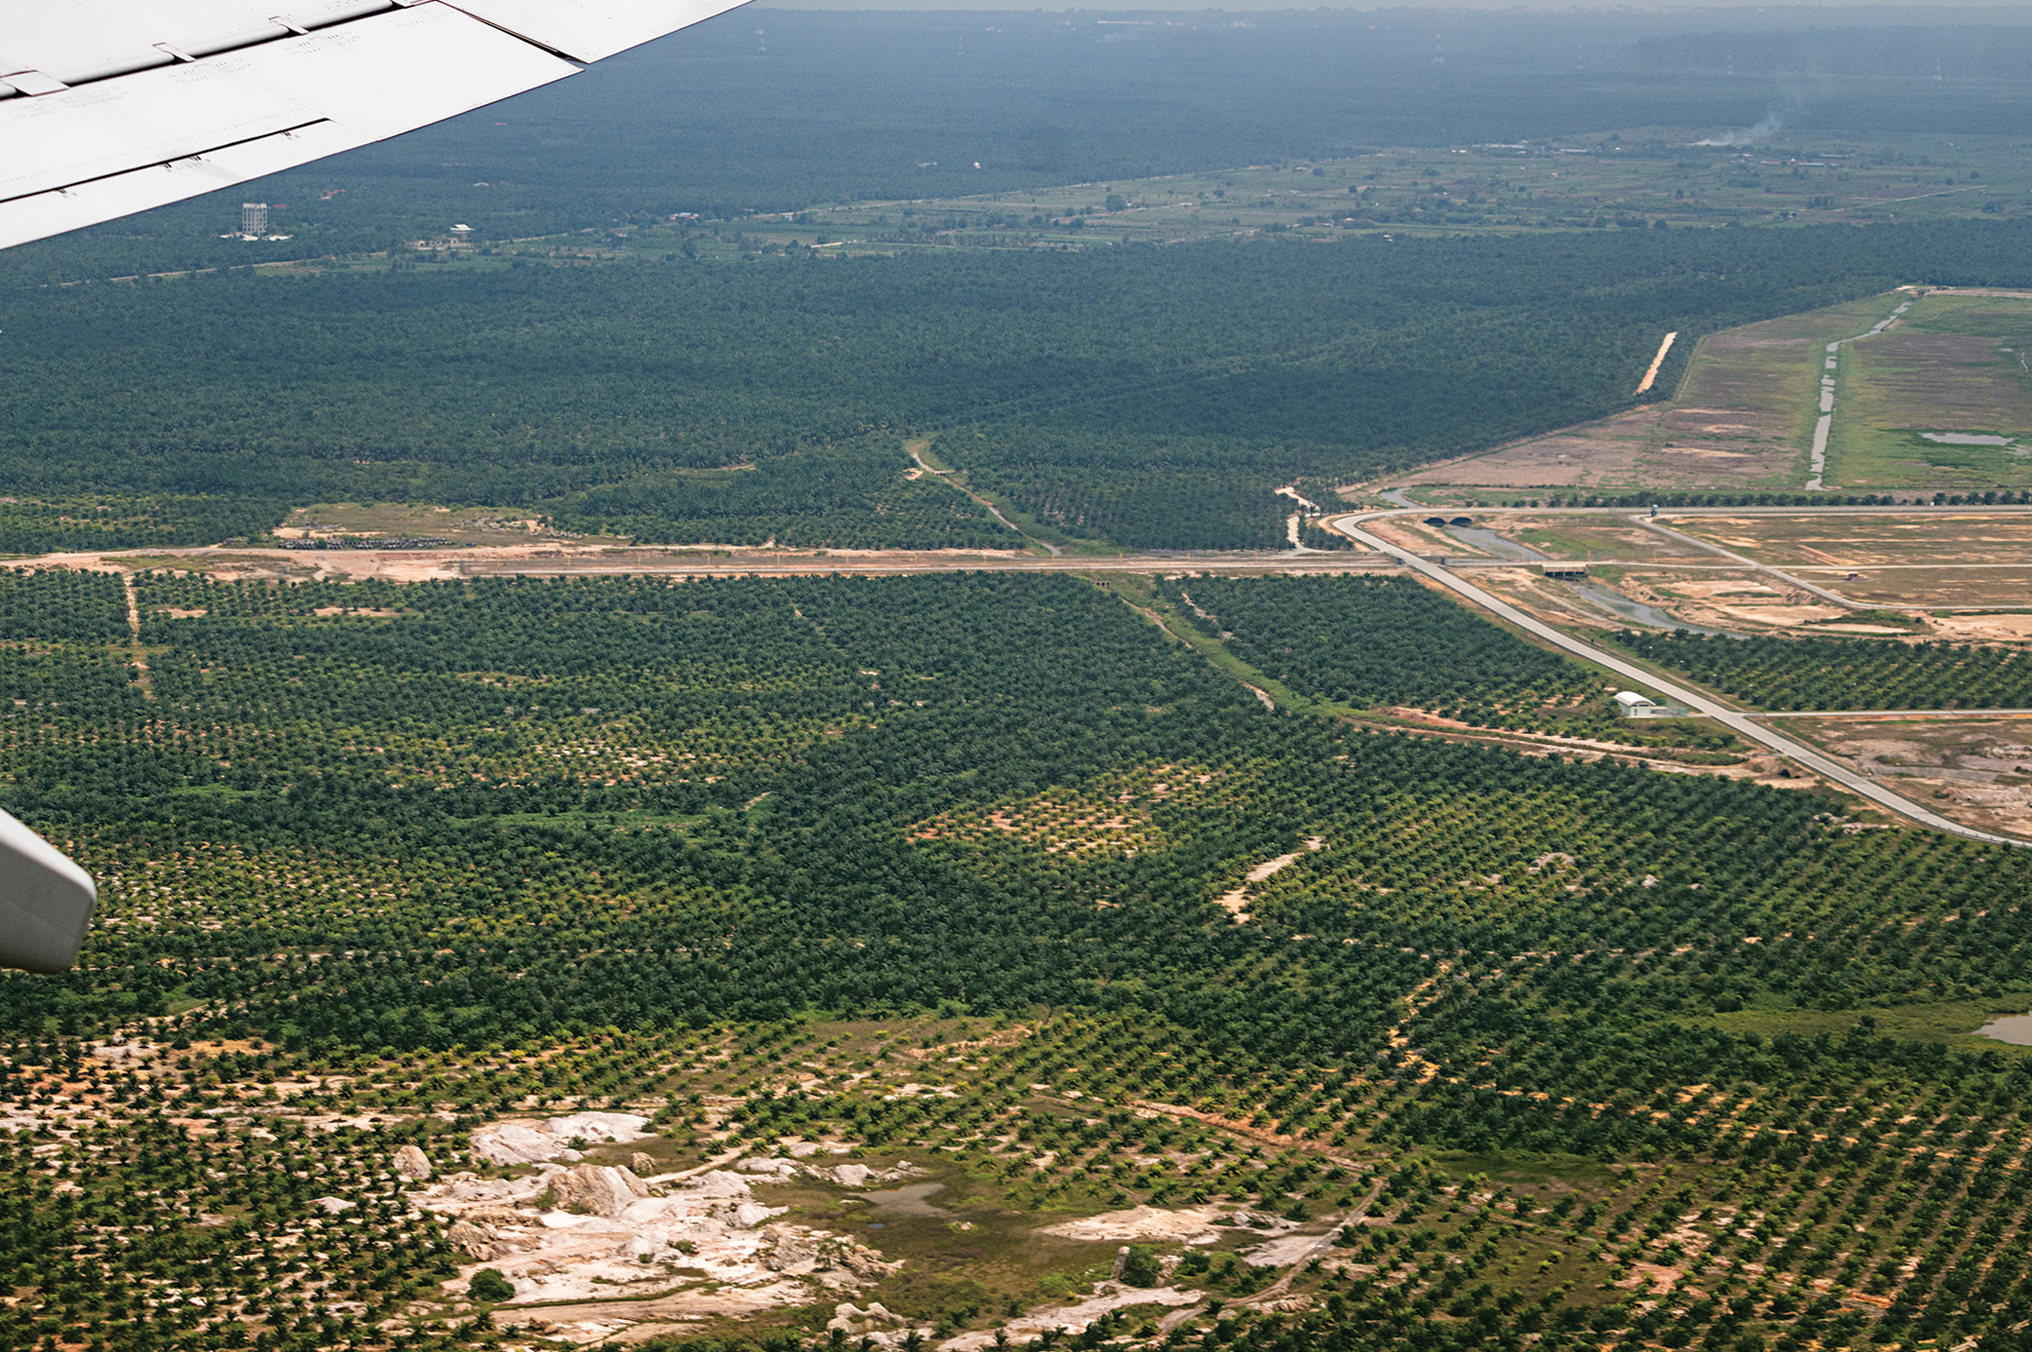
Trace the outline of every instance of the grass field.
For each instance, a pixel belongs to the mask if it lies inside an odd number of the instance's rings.
[[[2032,297],[1930,293],[1920,299],[1897,327],[1844,349],[1839,370],[1837,412],[1830,444],[1830,486],[1860,489],[1913,488],[1958,491],[2020,488],[2032,483],[2026,438],[2032,435],[2032,373],[2028,373],[2026,353],[2032,351]],[[1925,434],[1985,439],[1946,444]]]

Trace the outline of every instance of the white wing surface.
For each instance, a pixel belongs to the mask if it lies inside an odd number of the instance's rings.
[[[0,0],[0,248],[53,235],[239,183],[423,126],[577,73],[581,66],[738,6],[740,0],[280,0]]]
[[[83,870],[9,814],[0,811],[0,966],[44,973],[64,971],[74,964],[96,906],[96,885]]]

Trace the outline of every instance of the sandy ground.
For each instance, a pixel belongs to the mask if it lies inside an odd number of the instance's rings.
[[[2032,516],[1930,512],[1910,515],[1737,517],[1733,516],[1680,517],[1672,526],[1688,535],[1720,544],[1771,565],[1811,564],[1856,570],[1885,565],[1967,563],[1971,564],[2032,563]]]
[[[1658,373],[1678,336],[1678,332],[1674,331],[1665,335],[1658,350],[1637,387],[1635,393],[1642,394],[1653,388]]]
[[[1431,467],[1391,482],[1403,485],[1432,484],[1472,485],[1496,488],[1588,488],[1619,489],[1747,486],[1786,473],[1799,458],[1799,450],[1780,438],[1766,420],[1737,409],[1658,406],[1627,413],[1505,446],[1485,455]]]
[[[1175,1209],[1164,1209],[1140,1205],[1129,1209],[1104,1213],[1042,1228],[1037,1233],[1081,1242],[1171,1242],[1197,1245],[1212,1243],[1220,1236],[1212,1227],[1226,1214],[1219,1207],[1211,1206]]]
[[[1304,851],[1292,852],[1255,865],[1246,873],[1244,884],[1217,898],[1217,903],[1232,913],[1238,924],[1250,919],[1247,907],[1250,886],[1265,881],[1301,858],[1304,852],[1316,852],[1325,846],[1325,837],[1314,836],[1308,839]]]
[[[1931,627],[1939,636],[1967,641],[2012,642],[2032,639],[2032,613],[1991,615],[1955,615],[1932,617]]]
[[[1270,1267],[1288,1267],[1304,1261],[1322,1242],[1319,1234],[1292,1234],[1271,1240],[1245,1252],[1243,1260],[1253,1266]]]
[[[1177,555],[1104,555],[1052,558],[1017,550],[713,551],[707,548],[573,548],[532,546],[403,551],[294,551],[229,548],[61,553],[9,560],[9,566],[123,573],[157,569],[186,570],[225,580],[382,580],[408,583],[496,576],[629,575],[700,576],[845,573],[878,574],[984,569],[1142,573],[1176,571],[1182,563]],[[1354,573],[1393,569],[1393,563],[1367,551],[1284,551],[1194,555],[1189,566],[1196,572]]]
[[[1850,612],[1830,602],[1819,601],[1810,594],[1750,573],[1705,573],[1694,575],[1654,571],[1631,571],[1616,583],[1617,591],[1691,624],[1739,632],[1786,630],[1812,624],[1807,634],[1823,627],[1817,621],[1839,621]],[[1903,634],[1903,629],[1889,629],[1888,633]]]

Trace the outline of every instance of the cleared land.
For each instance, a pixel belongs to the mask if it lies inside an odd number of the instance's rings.
[[[1788,516],[1714,516],[1675,518],[1673,529],[1724,546],[1767,564],[1859,568],[1883,565],[2032,563],[2032,516],[1966,513],[1916,513],[1912,515]]]
[[[1785,726],[1948,817],[1981,830],[2032,835],[2032,718],[2019,716],[1988,719],[1787,719]]]
[[[1952,490],[2018,488],[2032,483],[2032,373],[2028,373],[2026,353],[2032,350],[2032,298],[1998,294],[1971,295],[1936,292],[1923,295],[1895,329],[1845,348],[1839,373],[1839,407],[1831,437],[1829,486],[1875,490],[1901,488]]]
[[[1883,318],[1899,302],[1880,296],[1713,334],[1699,343],[1678,393],[1671,400],[1507,446],[1489,454],[1432,467],[1398,480],[1406,485],[1443,485],[1500,488],[1586,488],[1595,490],[1784,488],[1803,483],[1827,342],[1851,336]]]
[[[1818,134],[1810,141],[1788,136],[1751,148],[1695,145],[1707,128],[1611,128],[1514,146],[1394,147],[1355,155],[946,198],[834,203],[795,213],[637,225],[522,242],[501,250],[551,257],[620,258],[632,251],[677,247],[705,255],[802,248],[848,253],[961,248],[1069,248],[1123,242],[1166,243],[1275,233],[1322,240],[1362,231],[1411,236],[1585,228],[1614,229],[1916,220],[2018,214],[2032,204],[2032,180],[2016,137],[1895,136],[1857,143]],[[437,239],[425,243],[440,257],[460,251]]]

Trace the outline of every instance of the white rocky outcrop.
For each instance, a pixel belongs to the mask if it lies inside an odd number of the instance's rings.
[[[475,1260],[483,1262],[493,1259],[500,1251],[497,1242],[500,1235],[491,1224],[461,1219],[453,1223],[446,1233],[446,1242]]]
[[[813,1178],[851,1188],[863,1188],[872,1183],[888,1183],[901,1181],[925,1173],[923,1169],[903,1160],[888,1169],[876,1169],[860,1163],[845,1163],[830,1167],[809,1165],[802,1166],[802,1172]]]
[[[802,1227],[781,1225],[768,1228],[769,1244],[761,1256],[766,1269],[787,1275],[810,1277],[826,1287],[852,1287],[878,1280],[902,1267],[901,1261],[885,1261],[880,1253],[848,1237],[810,1230]]]
[[[741,1172],[785,1178],[795,1177],[800,1171],[798,1165],[792,1160],[749,1157],[741,1160],[734,1167]]]
[[[606,1217],[618,1217],[634,1202],[651,1196],[651,1189],[628,1168],[581,1164],[553,1176],[550,1183],[558,1208],[569,1212]]]
[[[561,1159],[574,1163],[581,1158],[580,1153],[565,1144],[566,1140],[525,1123],[509,1122],[486,1127],[474,1132],[471,1138],[475,1155],[489,1162],[502,1165],[530,1164]]]
[[[580,1115],[546,1121],[529,1117],[496,1123],[474,1131],[474,1140],[521,1147],[506,1163],[529,1165],[508,1178],[483,1178],[476,1172],[455,1172],[409,1183],[405,1195],[413,1205],[436,1216],[467,1277],[480,1266],[497,1268],[517,1287],[517,1301],[497,1316],[519,1327],[557,1319],[557,1307],[581,1301],[599,1317],[601,1339],[648,1319],[677,1322],[850,1299],[901,1266],[846,1234],[781,1222],[785,1209],[768,1206],[750,1186],[804,1178],[806,1165],[786,1159],[727,1165],[690,1175],[662,1174],[653,1188],[634,1165],[624,1168],[573,1158],[562,1152],[531,1160],[573,1140],[634,1131],[639,1118],[615,1113],[616,1122]],[[875,1346],[901,1345],[910,1330],[856,1311]],[[461,1288],[455,1277],[444,1288],[455,1295]]]
[[[509,1121],[490,1125],[472,1133],[474,1153],[493,1163],[507,1165],[559,1160],[574,1164],[583,1157],[570,1143],[575,1140],[591,1143],[626,1143],[645,1138],[650,1119],[635,1113],[581,1112],[550,1119]]]
[[[650,1119],[639,1114],[586,1111],[549,1119],[539,1125],[544,1132],[564,1140],[578,1138],[590,1143],[627,1143],[652,1134],[647,1129]]]
[[[400,1148],[393,1157],[392,1166],[397,1175],[416,1181],[428,1180],[433,1175],[433,1166],[427,1155],[416,1145],[410,1144]]]
[[[685,1186],[686,1191],[705,1198],[743,1198],[751,1196],[749,1182],[733,1173],[723,1170],[711,1170],[690,1180]]]
[[[838,1329],[849,1335],[862,1335],[894,1328],[903,1323],[903,1318],[889,1311],[879,1302],[872,1302],[865,1309],[857,1307],[852,1302],[843,1302],[835,1305],[835,1315],[826,1326],[828,1330]]]

